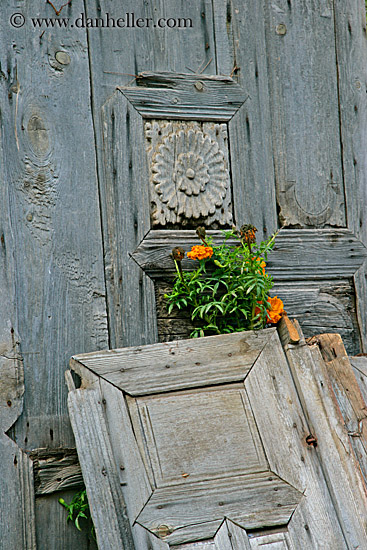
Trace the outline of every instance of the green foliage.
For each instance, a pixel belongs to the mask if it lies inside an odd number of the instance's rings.
[[[84,489],[75,494],[70,503],[71,504],[66,503],[63,498],[59,498],[59,502],[68,512],[67,521],[72,520],[74,523],[76,528],[81,532],[80,520],[83,518],[91,521],[91,518],[88,500],[87,497],[86,490]],[[94,527],[92,526],[91,532],[94,538]]]
[[[267,320],[266,310],[270,308],[268,301],[269,292],[273,285],[272,277],[266,273],[262,262],[266,262],[268,252],[273,248],[275,236],[259,244],[247,240],[235,229],[228,231],[223,231],[224,237],[223,243],[219,245],[213,245],[211,237],[203,237],[203,243],[214,250],[212,256],[197,261],[197,268],[188,272],[182,272],[180,264],[176,260],[177,273],[171,293],[166,296],[169,314],[174,308],[188,310],[196,327],[190,337],[195,337],[233,332],[249,329],[263,329]]]

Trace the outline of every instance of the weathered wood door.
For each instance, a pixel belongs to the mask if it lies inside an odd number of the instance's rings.
[[[82,379],[82,390],[70,385],[69,409],[94,520],[100,549],[167,550],[175,546],[187,550],[243,550],[259,548],[299,550],[362,548],[367,542],[367,533],[364,519],[367,508],[367,491],[336,404],[320,353],[316,346],[309,348],[303,339],[293,346],[286,340],[281,344],[276,329],[267,329],[257,333],[249,332],[81,355],[73,358],[71,367]]]
[[[366,240],[363,210],[367,201],[364,167],[365,134],[360,125],[365,113],[366,93],[361,94],[365,37],[358,52],[352,45],[353,26],[365,25],[365,14],[349,2],[319,1],[309,9],[308,2],[279,2],[214,3],[217,57],[216,66],[209,64],[205,73],[140,72],[133,86],[121,86],[102,108],[104,188],[107,206],[105,223],[111,241],[107,246],[116,264],[112,286],[122,268],[126,269],[123,287],[119,293],[110,292],[110,313],[119,316],[127,310],[135,319],[122,318],[125,342],[166,340],[187,335],[182,319],[168,315],[160,300],[166,289],[164,279],[174,266],[168,255],[174,246],[182,245],[187,248],[196,241],[193,230],[200,223],[213,230],[234,224],[254,223],[260,239],[283,227],[268,266],[276,281],[275,291],[282,297],[288,311],[299,319],[307,336],[316,332],[335,331],[340,332],[350,353],[358,353],[366,343],[365,310],[365,278]],[[120,243],[115,239],[120,227],[124,228],[125,239]],[[158,324],[154,310],[157,304]]]
[[[366,348],[366,274],[364,257],[367,240],[366,203],[367,55],[364,0],[124,0],[123,12],[118,0],[28,1],[9,0],[2,3],[2,24],[0,32],[0,107],[1,111],[0,176],[0,367],[1,371],[0,444],[2,471],[0,498],[0,529],[4,546],[58,550],[62,546],[89,548],[89,542],[66,522],[64,511],[58,503],[61,487],[80,488],[73,475],[65,486],[63,455],[75,457],[74,440],[68,417],[63,374],[67,359],[74,353],[150,343],[185,336],[189,332],[179,317],[168,316],[161,299],[165,291],[163,276],[172,267],[167,258],[172,244],[190,246],[193,233],[186,233],[200,219],[214,230],[231,223],[253,222],[261,239],[284,225],[269,266],[288,312],[302,322],[306,335],[333,330],[341,333],[351,354]],[[65,16],[72,23],[83,13],[90,19],[125,16],[191,18],[192,26],[184,28],[83,28],[59,23]],[[50,488],[33,487],[32,470],[39,480],[40,462],[54,461],[53,452],[61,457]],[[174,161],[175,187],[180,186],[182,202],[176,205],[169,195],[167,171]],[[32,18],[53,18],[52,26],[32,27]],[[12,26],[12,15],[24,15],[23,27]],[[208,195],[199,207],[191,199],[206,193],[209,180]],[[176,160],[171,147],[180,148]],[[196,157],[199,143],[203,160]],[[55,530],[48,528],[51,516]]]

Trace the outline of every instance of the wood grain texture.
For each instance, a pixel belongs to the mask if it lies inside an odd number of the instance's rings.
[[[267,470],[268,466],[253,416],[245,393],[241,384],[230,384],[215,387],[153,395],[136,399],[134,403],[128,402],[136,439],[157,487],[172,486],[186,482],[190,484],[203,479],[212,479],[228,477]]]
[[[283,525],[287,523],[302,498],[302,494],[276,476],[268,472],[206,481],[179,486],[158,488],[137,518],[138,523],[146,527],[154,533],[158,535],[160,525],[168,526],[168,533],[163,539],[171,544],[178,544],[212,537],[215,533],[225,517],[230,518],[234,522],[248,528],[259,528],[271,525]],[[196,539],[196,533],[191,531],[191,526],[196,524],[200,526],[200,536]]]
[[[358,461],[365,481],[367,480],[367,406],[363,397],[348,357],[340,335],[336,334],[321,334],[309,340],[309,344],[316,344],[320,350],[322,356],[324,360],[334,393],[336,397],[353,450]]]
[[[126,403],[124,395],[120,390],[114,387],[109,383],[101,379],[100,385],[104,407],[104,411],[110,439],[112,443],[114,458],[120,478],[121,488],[126,504],[132,526],[136,518],[151,495],[153,488],[152,484],[149,479],[143,459],[144,454],[141,451],[137,443],[130,416],[131,412]],[[136,548],[139,548],[137,541]]]
[[[255,0],[244,2],[240,0],[214,0],[214,17],[216,44],[216,55],[219,74],[234,74],[239,85],[249,94],[249,98],[229,123],[229,131],[234,201],[235,222],[239,227],[244,223],[251,223],[257,227],[259,238],[270,236],[278,227],[276,208],[271,136],[271,119],[269,95],[269,80],[265,32],[267,23],[265,18],[263,5]]]
[[[33,483],[33,473],[32,462],[24,452],[10,439],[2,433],[0,433],[0,448],[1,466],[0,489],[0,502],[1,518],[0,523],[1,533],[0,546],[1,550],[6,550],[9,548],[20,548],[26,550],[36,550],[35,511],[35,499]]]
[[[103,410],[102,396],[98,390],[76,390],[69,392],[68,403],[70,417],[76,441],[84,479],[86,484],[88,499],[90,506],[91,514],[95,528],[98,546],[99,550],[114,550],[119,547],[128,550],[135,550],[128,519],[126,513],[126,507],[123,497],[119,478],[114,459]]]
[[[269,462],[272,471],[304,493],[304,498],[297,508],[288,527],[290,537],[295,547],[310,550],[318,547],[318,541],[322,540],[325,547],[341,550],[347,546],[328,488],[328,482],[325,478],[314,449],[307,446],[305,439],[311,430],[298,396],[277,334],[275,334],[246,379],[245,386]],[[293,347],[297,350],[299,345]]]
[[[341,227],[346,226],[346,208],[344,202],[344,184],[342,168],[338,102],[338,92],[333,9],[330,3],[321,1],[311,7],[306,0],[302,0],[292,5],[284,1],[268,5],[266,16],[268,23],[266,40],[268,54],[274,155],[278,203],[280,207],[279,219],[283,225],[302,227],[321,227],[331,225]]]
[[[93,129],[90,109],[89,66],[85,31],[69,28],[48,30],[40,37],[41,31],[26,25],[21,29],[7,28],[7,35],[1,38],[1,64],[7,75],[1,82],[1,101],[4,155],[8,158],[5,167],[6,203],[13,225],[2,233],[5,249],[12,250],[14,266],[11,279],[16,293],[17,325],[25,371],[26,396],[24,411],[11,435],[20,446],[29,449],[43,447],[72,447],[74,443],[66,406],[67,393],[63,377],[66,362],[74,350],[102,349],[108,346],[102,246],[97,188]],[[31,17],[55,17],[52,6],[32,1],[20,9],[28,22]],[[83,2],[78,0],[63,10],[66,16],[77,16],[83,9]],[[17,11],[18,3],[10,2],[4,8],[4,17],[8,21],[11,14]],[[59,50],[70,56],[70,63],[62,65],[54,57]],[[29,65],[34,67],[33,79],[29,79]],[[69,103],[72,90],[73,110]]]
[[[340,126],[340,139],[342,147],[343,174],[345,182],[345,190],[348,213],[348,226],[359,240],[366,245],[367,241],[367,224],[364,209],[367,202],[367,169],[365,152],[367,145],[367,107],[366,84],[367,62],[366,15],[364,0],[335,0],[334,4],[335,18],[335,37],[337,60],[338,86]],[[367,322],[366,313],[367,305],[366,298],[367,294],[366,283],[366,263],[355,276],[358,314],[364,351],[367,351]]]
[[[361,341],[359,335],[359,327],[356,313],[355,292],[353,281],[349,280],[321,281],[310,282],[306,281],[299,281],[291,283],[284,282],[278,283],[276,281],[271,293],[282,299],[285,308],[290,318],[295,319],[300,323],[305,337],[310,337],[321,332],[330,333],[339,333],[349,354],[354,354],[359,352],[361,348]]]
[[[156,78],[153,72],[149,76],[149,87],[145,87],[144,72],[137,79],[138,86],[129,88],[119,87],[120,92],[124,95],[144,118],[159,118],[175,120],[228,121],[234,116],[237,111],[249,97],[245,90],[229,77],[223,78],[212,76],[208,78],[204,75],[195,76],[188,74],[160,73]]]
[[[83,479],[77,455],[76,449],[49,450],[50,449],[38,449],[31,452],[30,457],[33,461],[35,493],[37,496],[57,492],[57,491],[74,489],[76,491],[84,487]]]
[[[215,544],[215,550],[251,550],[250,543],[246,531],[242,528],[229,520],[225,520],[220,528],[217,533],[214,540]]]
[[[114,126],[108,115],[115,102],[124,101],[129,104],[119,90],[111,100],[117,86],[130,86],[139,74],[145,71],[185,73],[198,70],[210,74],[215,73],[213,11],[211,0],[205,0],[199,3],[194,0],[158,0],[152,3],[129,1],[124,5],[124,12],[138,12],[143,17],[190,17],[194,23],[192,27],[186,29],[152,28],[142,34],[142,29],[135,28],[123,33],[120,29],[109,29],[108,33],[101,29],[88,29],[92,85],[92,104],[98,162],[108,301],[109,305],[110,343],[111,348],[157,341],[157,334],[153,317],[154,301],[150,283],[128,258],[128,253],[132,253],[147,231],[146,220],[142,225],[142,217],[150,211],[142,209],[148,206],[144,201],[148,180],[141,177],[141,169],[145,162],[143,146],[140,150],[137,142],[130,142],[133,130],[139,130],[140,126],[134,127],[139,115],[132,106],[126,108],[131,115],[129,124],[124,117],[120,121],[121,110],[117,110]],[[89,3],[85,7],[87,17],[99,17],[101,13],[121,12],[115,2],[113,11],[109,1],[103,0],[97,6]],[[130,291],[132,296],[123,314],[121,310],[127,303],[120,300],[122,295],[128,298]],[[128,142],[130,153],[121,149],[120,136],[123,144]],[[123,133],[111,136],[111,130],[119,127]],[[143,317],[147,322],[141,331],[140,321]],[[123,200],[125,208],[121,209],[118,201]],[[135,302],[135,296],[140,296],[141,301]],[[138,180],[144,185],[141,189],[137,184]],[[129,161],[135,161],[130,170]],[[132,171],[136,180],[131,179]],[[103,79],[100,75],[101,68],[103,72]],[[114,157],[117,165],[112,163]]]
[[[117,92],[102,108],[103,129],[103,153],[104,177],[101,189],[102,200],[106,213],[104,232],[105,240],[106,270],[106,281],[108,292],[108,304],[112,342],[122,345],[135,345],[151,343],[157,341],[154,290],[153,283],[136,264],[130,256],[149,229],[150,223],[150,211],[147,164],[144,153],[145,149],[143,120],[130,103]]]
[[[242,381],[267,342],[276,329],[272,328],[256,332],[249,331],[227,335],[211,336],[205,338],[150,345],[75,356],[71,363],[71,367],[74,371],[80,364],[131,395],[143,395],[163,391],[197,387],[235,381]]]
[[[59,550],[87,548],[89,550],[97,550],[97,544],[94,539],[91,532],[92,526],[92,522],[81,519],[80,524],[82,531],[77,530],[73,522],[67,520],[67,511],[59,502],[59,498],[63,498],[69,504],[75,494],[75,489],[52,494],[42,495],[36,497],[36,517],[38,526],[45,526],[43,529],[37,528],[37,550],[47,550],[50,548],[55,548]]]
[[[278,281],[298,280],[339,279],[345,277],[351,277],[363,263],[367,255],[367,250],[363,244],[355,238],[351,232],[345,229],[333,230],[289,230],[283,229],[277,237],[274,248],[269,256],[268,265],[269,272]],[[181,246],[187,251],[198,242],[194,231],[177,231],[151,230],[133,253],[134,260],[151,276],[167,275],[167,271],[173,273],[174,266],[169,254],[174,246]],[[210,232],[217,243],[222,241],[222,234],[218,232]],[[192,264],[190,260],[185,259],[182,263],[183,269],[189,269]]]
[[[353,546],[363,545],[366,538],[366,527],[363,518],[367,503],[367,491],[348,437],[348,432],[344,425],[344,421],[333,392],[327,370],[318,347],[314,345],[310,346],[289,346],[286,353],[299,396],[310,426],[310,433],[318,439],[316,453],[321,467],[324,473],[330,496],[336,511],[346,544]]]
[[[349,357],[350,362],[352,366],[353,370],[361,391],[364,401],[367,402],[367,356],[355,356],[353,357]]]
[[[287,532],[279,532],[281,533],[267,534],[261,535],[254,537],[250,537],[250,550],[296,550],[297,546],[294,546]]]

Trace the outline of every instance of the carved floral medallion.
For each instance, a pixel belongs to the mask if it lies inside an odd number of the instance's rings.
[[[199,221],[208,224],[227,225],[232,223],[232,214],[228,165],[227,129],[225,124],[182,122],[152,121],[145,124],[150,172],[150,185],[153,226],[165,226],[169,224],[177,224],[188,225],[192,220],[195,224]]]

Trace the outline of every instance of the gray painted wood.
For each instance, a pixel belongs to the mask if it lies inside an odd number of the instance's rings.
[[[271,135],[271,120],[269,94],[269,80],[265,32],[267,24],[262,5],[256,0],[245,1],[237,0],[214,0],[214,11],[217,65],[219,74],[234,74],[238,83],[250,97],[229,123],[232,175],[235,198],[234,208],[236,224],[251,223],[257,227],[259,238],[270,236],[278,227],[276,208]]]
[[[364,520],[364,513],[367,503],[367,492],[359,466],[351,446],[341,413],[336,403],[335,395],[331,389],[331,383],[320,352],[317,346],[300,345],[299,347],[288,345],[287,355],[299,396],[310,426],[310,433],[316,437],[318,441],[316,453],[325,477],[329,493],[336,511],[347,544],[353,546],[363,545],[366,538],[366,528]]]
[[[342,150],[342,158],[345,184],[346,202],[348,210],[348,226],[363,243],[367,244],[367,225],[364,210],[367,200],[367,169],[365,152],[367,144],[367,108],[366,85],[367,50],[365,4],[362,0],[354,1],[348,0],[344,1],[336,0],[334,4],[335,16],[335,31],[338,77],[338,88],[341,130],[340,135]],[[364,351],[367,351],[367,330],[366,311],[367,307],[366,298],[367,294],[366,281],[366,263],[355,276],[358,314]]]
[[[236,524],[245,525],[248,529],[265,527],[269,525],[283,525],[287,523],[302,498],[302,494],[293,487],[269,472],[204,481],[183,486],[163,487],[156,490],[137,519],[138,523],[157,534],[159,525],[166,525],[170,531],[164,539],[171,544],[178,544],[190,541],[193,537],[191,526],[195,524],[200,525],[200,538],[204,539],[212,537],[218,529],[222,522],[224,517],[230,517]]]
[[[199,70],[204,73],[215,74],[215,55],[212,1],[204,0],[200,3],[190,0],[157,0],[152,3],[130,1],[124,4],[124,12],[139,12],[142,17],[191,17],[194,23],[191,29],[163,29],[153,28],[146,32],[136,28],[123,33],[120,29],[110,29],[109,33],[101,29],[89,29],[88,34],[92,84],[92,104],[98,160],[106,274],[109,309],[110,345],[114,348],[121,346],[158,341],[153,314],[154,308],[153,291],[145,277],[128,259],[127,252],[132,253],[149,228],[141,222],[141,216],[148,215],[149,210],[138,212],[139,202],[146,195],[148,179],[141,189],[132,181],[130,191],[126,186],[124,174],[129,173],[128,163],[124,163],[125,154],[120,146],[118,133],[111,137],[110,119],[105,119],[115,101],[119,104],[123,97],[120,91],[110,100],[117,86],[131,86],[138,74],[147,71],[165,71],[183,73]],[[146,300],[146,309],[144,314],[147,324],[142,330],[134,310],[134,323],[128,318],[130,311],[119,313],[126,304],[120,296],[128,296],[132,291],[132,307],[136,306],[140,311]],[[140,181],[141,163],[145,163],[144,148],[139,149],[138,142],[129,143],[135,160],[132,169]],[[127,129],[134,130],[138,115],[132,106],[127,108],[131,114],[130,127],[117,115],[123,113],[123,109],[117,110],[115,122],[120,125],[122,136],[126,136]],[[102,0],[97,7],[91,4],[86,5],[87,17],[98,17],[101,13],[112,12],[110,1]],[[115,167],[109,161],[115,155],[122,170],[120,186],[111,181]],[[136,291],[133,285],[142,280],[141,302],[134,302]],[[119,210],[118,200],[127,201],[123,211]],[[137,229],[132,214],[135,210],[139,217]],[[108,134],[109,145],[106,152],[106,134]],[[117,223],[122,215],[122,226]],[[125,194],[131,192],[135,199]],[[109,168],[106,176],[105,164]],[[121,9],[115,5],[116,12]],[[101,68],[103,77],[99,76]]]
[[[366,404],[353,371],[341,338],[339,334],[324,334],[318,335],[311,339],[309,343],[315,343],[321,351],[338,405],[343,418],[346,429],[348,433],[351,446],[359,463],[365,482],[367,479],[367,444],[366,433],[367,421]]]
[[[266,37],[268,58],[272,122],[272,131],[278,203],[280,207],[279,219],[283,225],[301,227],[318,227],[331,226],[344,227],[346,223],[346,206],[344,202],[344,183],[342,167],[338,104],[338,88],[335,45],[334,15],[331,3],[321,0],[311,6],[307,0],[302,0],[291,4],[285,0],[267,5],[266,12],[267,28]]]
[[[50,494],[58,491],[74,489],[76,492],[85,486],[83,480],[76,449],[49,450],[50,449],[38,449],[31,452],[30,456],[33,461],[34,481],[34,486],[36,495]]]
[[[121,335],[120,339],[121,345],[130,345],[147,344],[157,341],[154,289],[152,282],[136,264],[130,255],[149,229],[150,217],[150,209],[148,191],[148,176],[145,155],[143,120],[134,107],[117,91],[112,98],[103,106],[102,114],[103,124],[103,154],[104,178],[101,189],[102,197],[105,202],[106,216],[104,233],[106,252],[106,281],[108,292],[108,308],[113,343],[117,340],[117,334]]]
[[[245,388],[248,393],[252,409],[255,415],[271,470],[304,493],[304,498],[293,515],[288,527],[290,537],[295,547],[310,550],[318,547],[319,541],[326,547],[342,550],[347,547],[332,500],[328,491],[328,473],[321,471],[318,456],[313,447],[307,446],[305,439],[311,431],[307,421],[308,409],[302,408],[282,347],[276,334],[275,334],[245,381]]]
[[[250,331],[228,335],[213,336],[202,339],[188,340],[93,353],[76,356],[71,360],[71,369],[78,371],[81,366],[100,376],[131,395],[143,395],[157,391],[174,390],[243,380],[254,362],[258,357],[270,336],[274,333],[275,329],[271,329],[255,332]]]
[[[269,255],[267,266],[276,281],[334,279],[353,276],[358,269],[363,263],[367,255],[367,249],[348,229],[328,230],[289,230],[283,229],[276,238],[274,249]],[[182,246],[186,252],[194,245],[199,243],[194,231],[181,231],[151,230],[133,253],[133,258],[144,270],[152,276],[166,275],[174,271],[174,265],[169,255],[173,247]],[[186,258],[182,263],[183,269],[188,269],[194,265],[192,261]],[[216,241],[221,242],[223,237],[221,232],[211,232]]]
[[[126,514],[126,507],[123,497],[118,473],[114,459],[103,410],[102,394],[96,388],[87,390],[75,390],[69,393],[68,403],[71,422],[73,427],[84,479],[86,484],[91,513],[96,532],[96,536],[99,550],[112,550],[120,547],[126,550],[134,550],[134,545],[128,520]]]
[[[246,531],[242,528],[231,521],[226,519],[218,531],[214,539],[215,543],[215,550],[251,550],[251,548]]]
[[[189,74],[176,76],[168,73],[167,75],[159,74],[156,80],[161,87],[156,86],[147,88],[138,86],[130,88],[118,88],[144,118],[160,118],[174,120],[194,120],[226,122],[230,120],[242,106],[249,97],[245,90],[229,78],[220,78],[200,76],[194,77]],[[144,72],[137,80],[138,85],[144,80]],[[155,78],[152,73],[149,77],[150,83]]]

